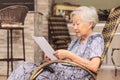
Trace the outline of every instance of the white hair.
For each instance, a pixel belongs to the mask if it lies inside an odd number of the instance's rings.
[[[93,28],[96,24],[96,22],[97,24],[99,20],[98,19],[98,15],[96,9],[93,7],[81,6],[77,8],[71,13],[70,18],[71,16],[71,20],[73,15],[77,15],[81,17],[80,18],[87,22],[93,22],[94,23]]]

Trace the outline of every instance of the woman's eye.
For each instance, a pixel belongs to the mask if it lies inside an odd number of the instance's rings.
[[[80,23],[77,23],[77,25],[80,25]]]
[[[75,26],[75,24],[72,25]]]

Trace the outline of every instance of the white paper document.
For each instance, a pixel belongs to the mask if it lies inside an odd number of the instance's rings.
[[[47,40],[43,37],[41,37],[33,36],[34,41],[36,42],[43,51],[47,57],[48,57],[52,60],[57,60],[57,58],[53,55],[54,51],[54,50],[50,45]]]

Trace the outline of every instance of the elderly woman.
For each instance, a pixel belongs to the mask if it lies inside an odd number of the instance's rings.
[[[74,10],[71,14],[71,18],[73,26],[73,28],[75,32],[77,37],[73,40],[72,41],[68,48],[68,50],[63,50],[63,49],[55,51],[54,54],[58,59],[68,59],[74,62],[84,66],[90,70],[94,72],[96,72],[98,68],[100,63],[100,59],[103,51],[104,49],[104,41],[102,35],[98,33],[92,31],[94,27],[98,21],[98,16],[95,8],[94,7],[90,7],[82,6]],[[46,70],[41,72],[37,77],[36,80],[89,80],[91,76],[85,71],[69,64],[58,63],[54,63],[49,66],[53,69],[54,72],[50,73],[52,72]],[[23,62],[25,63],[20,64],[11,74],[8,79],[9,80],[29,80],[30,76],[36,67],[40,65],[32,63],[27,62]],[[47,60],[49,59],[47,58],[46,58]]]

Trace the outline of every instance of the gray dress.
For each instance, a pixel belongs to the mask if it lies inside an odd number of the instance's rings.
[[[91,76],[84,70],[69,64],[63,63],[55,63],[48,66],[52,68],[54,72],[50,72],[49,70],[45,70],[40,73],[37,77],[36,80],[89,80]],[[104,49],[104,41],[102,36],[100,36],[102,35],[98,33],[94,33],[92,34],[91,34],[83,44],[79,44],[79,42],[81,38],[77,38],[72,41],[68,48],[68,50],[74,53],[79,56],[80,56],[89,60],[95,57],[101,57],[101,55]],[[29,78],[32,73],[35,69],[35,68],[39,66],[40,65],[28,62],[24,62],[20,64],[19,64],[17,68],[13,71],[7,80],[29,80]]]

